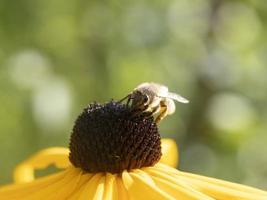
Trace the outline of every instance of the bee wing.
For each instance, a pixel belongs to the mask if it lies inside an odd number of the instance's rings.
[[[185,98],[175,93],[173,93],[169,92],[167,96],[167,98],[170,98],[177,101],[181,103],[190,103],[188,102],[190,101]]]

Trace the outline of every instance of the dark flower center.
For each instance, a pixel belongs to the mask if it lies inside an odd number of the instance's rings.
[[[124,170],[129,170],[143,167],[152,166],[158,162],[161,156],[161,145],[159,132],[152,116],[147,118],[143,114],[137,115],[129,108],[125,105],[113,101],[103,105],[96,103],[91,104],[86,108],[85,108],[76,121],[73,130],[70,141],[70,153],[69,158],[72,164],[76,167],[82,168],[84,171],[92,173],[103,172],[118,173]]]

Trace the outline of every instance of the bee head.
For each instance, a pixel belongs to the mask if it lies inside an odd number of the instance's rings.
[[[136,92],[135,90],[132,94],[132,106],[135,107],[140,107],[148,105],[150,101],[150,99],[148,95],[142,92],[137,90]]]

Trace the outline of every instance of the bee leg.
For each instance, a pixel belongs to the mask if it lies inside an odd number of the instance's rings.
[[[128,108],[131,100],[132,100],[132,96],[130,95],[128,95],[128,99],[127,100],[126,105]]]
[[[168,115],[168,107],[167,106],[164,102],[160,102],[160,112],[156,119],[155,120],[156,125],[157,124],[164,118]]]
[[[134,117],[138,115],[144,114],[146,112],[144,112],[148,107],[148,105],[144,106],[142,109],[138,108],[132,107],[132,114],[133,112],[132,116]]]
[[[153,113],[149,111],[150,112],[143,112],[143,114],[144,118],[148,118],[152,116],[153,114]]]
[[[130,103],[128,101],[131,101],[128,99],[131,99],[131,94],[129,94],[123,98],[117,102],[120,103],[126,99],[127,99],[127,102]]]
[[[129,94],[122,99],[117,102],[120,103],[124,101],[126,99],[127,99],[126,106],[129,107],[130,103],[130,102],[133,98],[132,99],[132,94],[133,93]]]
[[[160,106],[159,105],[155,107],[150,108],[152,109],[146,112],[144,112],[144,117],[148,118],[149,117],[153,115],[153,114],[158,112],[160,110]]]

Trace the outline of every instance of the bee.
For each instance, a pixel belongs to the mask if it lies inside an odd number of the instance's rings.
[[[125,101],[123,100],[127,99],[127,101],[126,105],[131,107],[132,109],[136,111],[137,114],[141,113],[145,113],[149,116],[159,113],[155,120],[157,124],[168,115],[174,114],[175,110],[175,105],[174,100],[179,102],[182,103],[189,103],[189,101],[185,98],[175,93],[169,92],[168,87],[165,86],[157,83],[150,83],[146,82],[139,85],[130,93],[125,97],[118,102],[120,102]]]

